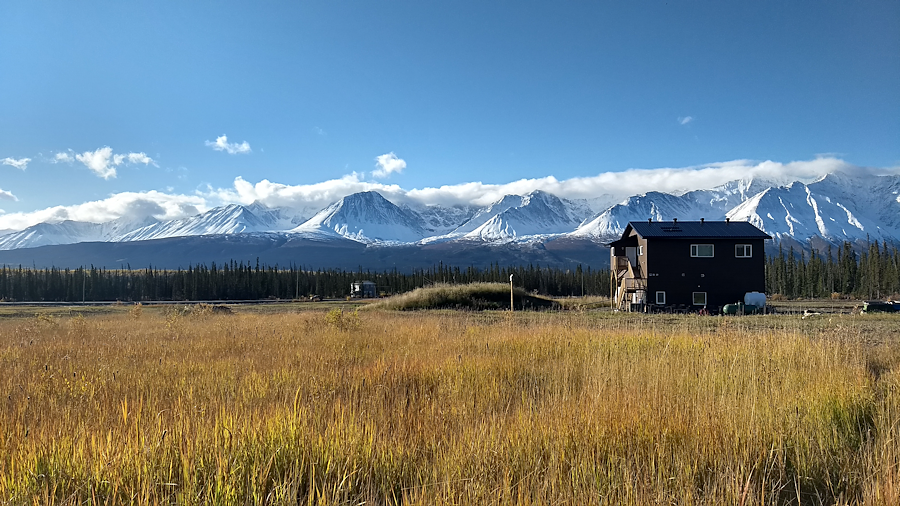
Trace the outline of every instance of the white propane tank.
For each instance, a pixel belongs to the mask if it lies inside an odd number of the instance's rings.
[[[750,306],[750,305],[755,306],[760,308],[765,307],[766,303],[766,296],[764,293],[756,292],[746,292],[744,299],[744,304]]]

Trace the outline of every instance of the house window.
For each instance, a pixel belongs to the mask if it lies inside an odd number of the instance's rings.
[[[638,247],[638,255],[641,256],[643,255],[643,247],[642,245]]]
[[[752,257],[752,245],[748,244],[737,244],[735,247],[735,256],[738,258],[748,258]]]
[[[693,292],[693,305],[700,305],[705,306],[707,303],[707,292]]]
[[[691,257],[714,257],[714,248],[712,244],[691,244]]]
[[[659,305],[665,305],[666,303],[666,292],[664,291],[657,291],[656,294],[656,304]]]

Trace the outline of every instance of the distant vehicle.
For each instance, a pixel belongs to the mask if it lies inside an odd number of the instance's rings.
[[[900,302],[896,301],[865,301],[862,310],[863,313],[887,313],[900,312]]]
[[[375,283],[370,281],[359,281],[351,283],[350,298],[375,298],[377,295],[377,288]]]

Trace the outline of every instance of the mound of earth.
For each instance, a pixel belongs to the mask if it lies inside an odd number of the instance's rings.
[[[444,309],[489,310],[508,310],[510,306],[510,286],[500,283],[473,283],[475,284],[457,285],[441,284],[420,288],[407,293],[394,296],[372,305],[373,308],[397,310]],[[540,310],[559,309],[559,304],[552,300],[530,294],[517,287],[513,292],[514,310]]]

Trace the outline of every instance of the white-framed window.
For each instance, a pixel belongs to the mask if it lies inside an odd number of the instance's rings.
[[[656,304],[659,305],[665,305],[666,303],[666,292],[664,291],[657,291],[656,294]]]
[[[705,306],[707,303],[707,292],[693,292],[693,305],[700,305]]]
[[[735,257],[740,258],[748,258],[752,257],[752,245],[748,244],[737,244],[735,247]]]
[[[691,257],[714,257],[714,244],[691,244]]]
[[[638,248],[638,255],[641,256],[643,255],[643,247],[641,244]]]

